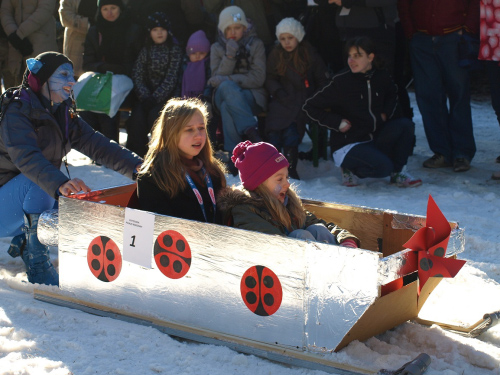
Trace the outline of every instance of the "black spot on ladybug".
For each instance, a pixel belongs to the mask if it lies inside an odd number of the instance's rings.
[[[274,303],[274,297],[270,294],[265,294],[264,297],[264,303],[268,306],[272,306]]]
[[[115,255],[112,250],[107,250],[106,253],[106,257],[109,261],[113,261],[115,257]]]
[[[436,249],[435,248],[434,255],[440,257],[444,257],[445,253],[445,249],[442,247],[440,247]]]
[[[184,241],[180,240],[179,239],[176,243],[176,247],[179,252],[183,252],[185,249],[185,245]]]
[[[257,300],[257,296],[252,292],[248,292],[246,295],[246,301],[251,304],[255,304]]]
[[[433,264],[431,260],[426,258],[422,258],[420,262],[420,268],[424,271],[429,271],[433,266]]]
[[[171,236],[169,235],[165,235],[163,239],[163,244],[167,247],[171,247],[173,243],[173,240]]]
[[[163,255],[160,258],[160,264],[164,267],[168,267],[169,263],[170,265],[170,261],[168,257],[169,256]]]
[[[107,268],[108,273],[110,276],[114,276],[116,271],[115,267],[113,265],[109,265]]]
[[[180,261],[176,260],[173,264],[173,268],[176,273],[180,273],[182,270],[182,263]]]
[[[264,285],[268,288],[272,288],[274,284],[273,278],[270,276],[265,276],[263,280]]]
[[[250,276],[249,276],[245,278],[245,285],[249,288],[254,288],[257,284],[257,283],[254,277]]]
[[[100,268],[100,262],[97,260],[95,259],[91,261],[91,265],[94,270],[99,270]]]
[[[433,275],[433,277],[441,277],[442,279],[443,275],[441,274],[435,274],[437,275]]]
[[[101,252],[101,248],[96,244],[95,243],[92,247],[92,252],[95,256],[99,256]]]

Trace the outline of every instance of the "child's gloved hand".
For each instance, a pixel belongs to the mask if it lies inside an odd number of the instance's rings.
[[[30,41],[26,38],[22,39],[18,36],[16,32],[15,31],[8,36],[8,40],[14,48],[15,48],[24,56],[28,56],[32,54],[33,52],[33,47]]]
[[[237,57],[236,56],[239,49],[238,43],[234,40],[233,39],[229,39],[226,44],[226,56],[227,56],[231,58]]]
[[[210,78],[207,83],[212,86],[214,87],[218,87],[223,81],[225,81],[229,80],[229,77],[227,76],[217,75]]]
[[[345,247],[354,248],[358,248],[358,246],[355,240],[350,238],[349,238],[345,240],[341,243],[341,246]]]

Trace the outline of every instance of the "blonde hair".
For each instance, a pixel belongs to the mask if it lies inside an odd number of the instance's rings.
[[[190,98],[186,99],[172,98],[166,103],[154,125],[148,151],[138,176],[149,174],[160,189],[164,191],[172,198],[186,187],[185,171],[178,146],[182,130],[196,113],[201,114],[206,128],[208,113],[206,105],[199,98]],[[207,133],[207,139],[197,158],[201,160],[208,174],[220,180],[222,187],[226,186],[224,165],[217,159],[213,157],[213,152],[210,140]]]
[[[305,211],[301,201],[292,187],[291,185],[287,191],[288,201],[287,206],[280,202],[278,198],[262,183],[254,191],[254,193],[261,197],[273,220],[285,226],[289,231],[293,230],[292,225],[295,225],[296,229],[299,229],[303,227],[305,223],[306,217]],[[295,222],[291,222],[293,218]]]

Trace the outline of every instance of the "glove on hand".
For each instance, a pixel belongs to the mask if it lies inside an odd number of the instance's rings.
[[[238,44],[235,40],[231,39],[229,39],[226,44],[226,56],[232,58],[236,57],[239,49],[239,45]]]
[[[28,56],[32,54],[33,52],[33,47],[30,41],[27,38],[21,39],[15,31],[8,36],[8,40],[14,48],[15,48],[24,56]]]
[[[210,78],[207,83],[212,86],[214,87],[218,87],[223,81],[226,81],[230,79],[228,78],[230,77],[226,76],[217,75]]]

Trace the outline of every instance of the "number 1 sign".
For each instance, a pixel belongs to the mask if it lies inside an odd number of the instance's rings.
[[[152,268],[152,251],[154,231],[154,226],[155,216],[149,212],[137,210],[129,208],[125,208],[125,213],[123,237],[123,256],[124,260],[134,263],[146,268]]]

